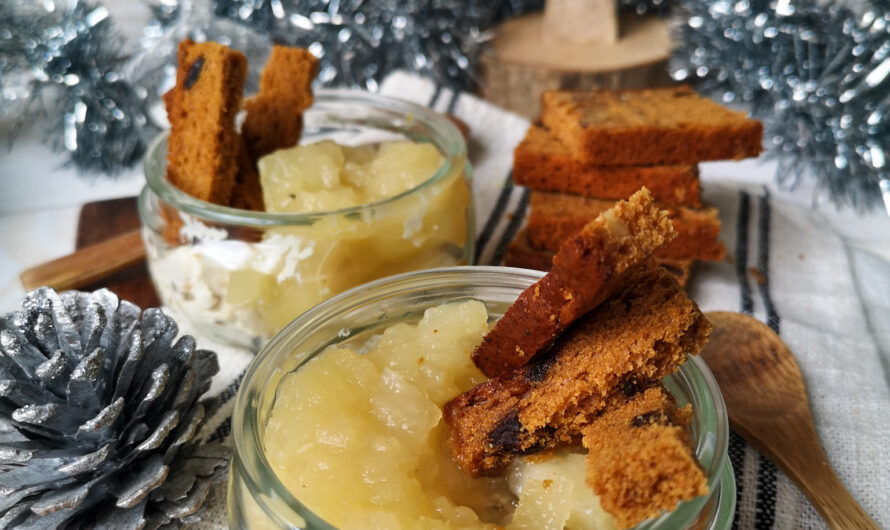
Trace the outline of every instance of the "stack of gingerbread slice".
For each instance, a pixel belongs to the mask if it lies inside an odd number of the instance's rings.
[[[626,198],[644,185],[664,209],[668,210],[677,235],[673,242],[658,252],[655,257],[683,283],[694,260],[720,261],[726,252],[719,238],[721,226],[716,209],[701,204],[698,163],[703,161],[752,157],[761,153],[762,124],[696,95],[688,86],[619,91],[552,91],[543,94],[540,124],[533,125],[514,153],[514,182],[532,189],[527,229],[509,245],[505,260],[506,265],[548,270],[553,256],[562,242],[618,200]]]

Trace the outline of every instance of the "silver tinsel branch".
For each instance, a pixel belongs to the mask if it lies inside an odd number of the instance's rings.
[[[43,2],[0,2],[0,116],[14,114],[20,125],[32,120],[36,116],[47,116],[50,143],[68,152],[71,160],[77,167],[85,170],[112,174],[140,159],[144,151],[143,130],[146,122],[137,88],[121,76],[119,70],[125,59],[121,52],[121,40],[116,34],[105,8],[92,2],[54,3],[49,0]]]
[[[882,9],[865,5],[856,12],[843,5],[801,0],[682,0],[677,11],[674,36],[678,44],[669,67],[675,80],[694,82],[697,88],[722,102],[745,107],[765,124],[765,138],[770,154],[779,160],[778,182],[792,188],[806,175],[810,175],[836,204],[862,209],[877,206],[882,196],[890,214],[890,168],[885,160],[890,151],[890,12],[885,4]]]
[[[637,12],[637,14],[658,13],[664,13],[668,11],[676,0],[618,0],[618,4],[620,9]]]
[[[319,80],[322,85],[353,86],[375,91],[384,76],[397,69],[407,69],[433,78],[441,83],[466,89],[473,89],[478,83],[477,74],[479,53],[488,36],[485,31],[499,15],[500,3],[483,0],[421,0],[399,1],[333,0],[214,0],[216,14],[242,22],[271,37],[274,42],[307,48],[321,60]]]
[[[198,349],[189,335],[176,339],[178,326],[158,309],[142,311],[106,290],[89,293],[68,291],[60,295],[46,287],[29,293],[22,302],[22,311],[0,316],[0,528],[153,528],[174,521],[186,521],[196,513],[209,492],[210,483],[224,479],[229,451],[218,443],[202,444],[197,436],[213,402],[200,402],[218,368],[215,353]]]

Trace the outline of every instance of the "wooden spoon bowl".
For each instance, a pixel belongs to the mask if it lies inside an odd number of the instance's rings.
[[[723,394],[731,428],[772,461],[795,482],[832,529],[879,529],[877,525],[851,496],[833,471],[820,443],[813,423],[803,377],[791,351],[769,327],[747,315],[729,312],[708,312],[707,316],[714,328],[708,343],[700,354],[713,372]]]

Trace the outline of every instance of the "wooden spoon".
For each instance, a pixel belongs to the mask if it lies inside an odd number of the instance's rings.
[[[802,374],[791,352],[781,339],[766,325],[744,314],[728,312],[710,312],[705,314],[714,326],[710,339],[701,354],[716,377],[725,401],[731,427],[757,449],[769,458],[796,483],[832,529],[879,529],[878,525],[870,518],[845,488],[832,469],[822,448],[814,427]]]
[[[145,259],[145,249],[138,229],[99,243],[85,247],[70,254],[40,265],[27,269],[20,274],[21,283],[27,291],[42,286],[49,286],[59,291],[78,288],[100,280],[120,270]]]

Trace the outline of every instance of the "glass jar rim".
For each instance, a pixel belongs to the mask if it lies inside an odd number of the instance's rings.
[[[361,104],[371,108],[394,111],[403,115],[408,123],[421,123],[429,127],[439,141],[434,143],[443,151],[444,161],[433,175],[418,185],[396,195],[375,202],[329,211],[294,214],[259,212],[218,205],[193,197],[172,184],[166,177],[166,157],[159,157],[166,149],[169,131],[162,132],[152,140],[143,161],[143,169],[146,179],[144,193],[149,189],[163,201],[176,209],[214,223],[250,226],[277,226],[311,224],[325,218],[353,214],[392,203],[426,188],[443,179],[452,172],[454,164],[465,164],[467,152],[466,142],[456,126],[444,116],[430,109],[405,100],[353,89],[323,89],[316,91],[310,112],[334,108],[338,104]]]
[[[421,284],[430,289],[464,286],[472,279],[471,283],[504,287],[527,287],[545,275],[542,271],[496,266],[459,266],[408,272],[372,281],[339,294],[311,308],[291,322],[260,351],[248,366],[235,399],[232,415],[232,439],[234,454],[241,461],[242,478],[253,492],[259,492],[261,483],[271,490],[272,495],[301,518],[310,517],[316,525],[326,528],[335,528],[313,512],[286,488],[272,469],[262,448],[258,424],[263,400],[261,396],[250,392],[251,387],[259,384],[266,385],[273,374],[293,352],[287,346],[298,333],[308,332],[339,313],[374,300],[414,291]],[[715,378],[701,357],[691,355],[678,372],[691,381],[692,394],[703,397],[704,410],[697,410],[706,417],[705,423],[712,424],[713,441],[701,432],[695,448],[696,459],[700,462],[706,474],[709,496],[696,498],[653,520],[641,523],[637,528],[645,528],[676,523],[685,524],[696,516],[712,493],[719,489],[728,461],[728,420],[723,399]]]

